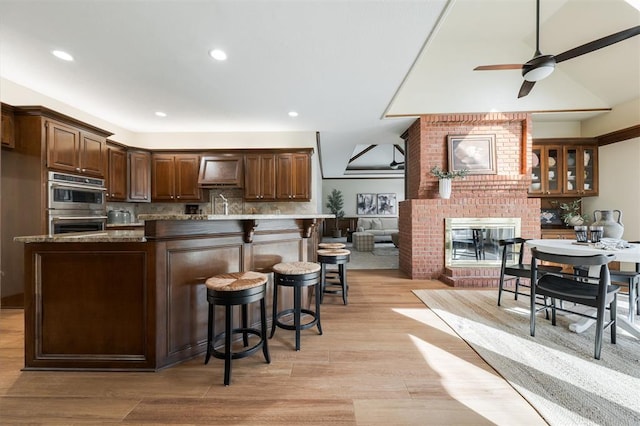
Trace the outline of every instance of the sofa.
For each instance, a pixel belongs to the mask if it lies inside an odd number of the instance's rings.
[[[398,223],[398,217],[374,217],[370,218],[358,218],[357,227],[356,232],[366,232],[374,235],[374,242],[392,241],[392,235],[399,232]]]

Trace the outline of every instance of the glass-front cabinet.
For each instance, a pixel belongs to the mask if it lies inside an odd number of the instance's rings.
[[[598,191],[597,166],[597,147],[579,146],[566,146],[564,152],[566,163],[565,174],[566,178],[564,192],[568,194],[572,194],[584,196],[596,195]]]
[[[598,195],[598,150],[597,141],[592,138],[556,138],[552,139],[535,139],[532,147],[531,182],[529,189],[529,197],[550,197],[561,196],[578,197]]]
[[[532,153],[532,170],[531,183],[529,191],[530,195],[560,195],[563,190],[563,150],[561,146],[538,146],[533,148]]]

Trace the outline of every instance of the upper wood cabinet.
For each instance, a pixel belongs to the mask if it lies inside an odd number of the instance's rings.
[[[50,120],[45,123],[47,139],[47,168],[56,170],[97,177],[104,177],[107,160],[106,138],[79,129],[73,126]]]
[[[151,202],[151,155],[149,152],[139,151],[128,151],[128,201],[139,202]]]
[[[288,153],[286,154],[278,154],[277,158],[276,177],[276,197],[278,200],[299,201],[306,201],[310,199],[310,156],[305,153]]]
[[[311,153],[306,151],[302,152],[279,152],[275,151],[267,153],[245,153],[245,201],[306,201],[310,200],[311,176]]]
[[[106,181],[107,190],[106,195],[106,201],[125,201],[127,197],[127,154],[125,149],[114,146],[108,146],[108,163]]]
[[[244,170],[245,180],[244,185],[245,189],[244,194],[245,200],[250,201],[254,201],[275,200],[276,196],[276,158],[275,154],[245,154],[245,165]]]
[[[13,111],[13,107],[2,103],[1,108],[1,126],[0,130],[1,138],[1,143],[3,147],[11,148],[15,148],[15,123]]]
[[[198,183],[201,187],[214,186],[230,186],[242,188],[244,183],[243,166],[244,159],[242,155],[234,154],[220,154],[210,155],[209,154],[201,156]]]
[[[590,138],[570,138],[566,139],[540,139],[534,140],[532,152],[533,156],[531,183],[528,195],[536,197],[556,197],[561,196],[574,197],[598,195],[598,148],[595,140]]]
[[[201,191],[198,185],[198,177],[199,155],[189,154],[152,154],[152,201],[172,201],[176,202],[191,201],[199,201],[201,198]]]

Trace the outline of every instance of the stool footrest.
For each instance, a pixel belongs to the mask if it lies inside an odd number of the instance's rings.
[[[260,338],[259,342],[252,346],[244,349],[240,351],[231,352],[231,359],[238,359],[243,358],[253,354],[263,347],[265,340],[260,331],[255,329],[249,328],[237,328],[232,330],[232,334],[243,334],[245,333],[254,335]],[[222,359],[226,358],[225,352],[215,349],[215,341],[211,343],[211,353],[215,358]],[[224,333],[222,333],[220,337],[224,337]]]
[[[295,313],[294,309],[287,309],[277,313],[275,325],[278,327],[289,330],[296,330],[295,325],[288,324],[282,323],[279,319],[284,316]],[[308,322],[299,326],[301,330],[307,329],[316,326],[318,322],[318,318],[315,312],[304,308],[300,310],[301,314],[306,314],[311,316],[313,318]],[[319,334],[322,334],[322,331],[320,330]]]

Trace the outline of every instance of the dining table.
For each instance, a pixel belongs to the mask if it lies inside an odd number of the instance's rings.
[[[615,241],[611,239],[603,239],[601,243],[579,243],[575,240],[569,239],[532,239],[525,242],[528,247],[535,247],[538,251],[554,254],[560,254],[578,256],[588,256],[600,254],[613,254],[616,261],[640,264],[640,244],[628,243],[621,240]],[[640,327],[633,323],[625,315],[617,315],[617,321],[620,328],[626,331],[635,337],[640,339]],[[579,333],[585,331],[596,321],[588,318],[582,318],[581,320],[571,324],[569,330]],[[598,276],[597,271],[590,271],[589,276]],[[597,265],[595,269],[600,268]]]

